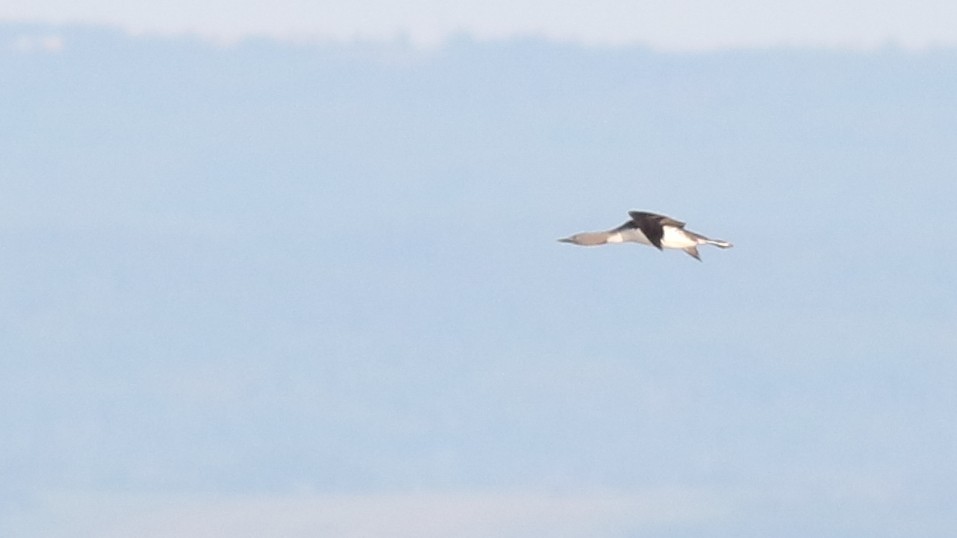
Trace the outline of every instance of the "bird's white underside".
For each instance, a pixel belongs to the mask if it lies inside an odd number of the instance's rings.
[[[683,249],[700,244],[697,240],[689,235],[682,229],[671,226],[664,226],[661,244],[662,248],[677,249]],[[607,242],[612,243],[635,242],[647,245],[653,245],[639,229],[632,229],[621,233],[621,231],[613,233],[608,237]]]

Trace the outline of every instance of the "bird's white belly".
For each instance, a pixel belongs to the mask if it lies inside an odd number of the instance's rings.
[[[607,240],[608,243],[612,243],[635,242],[647,245],[651,245],[651,243],[641,231],[637,229],[630,229],[621,231],[610,234]]]
[[[670,226],[664,226],[662,239],[661,242],[663,248],[682,249],[694,246],[698,244],[697,240],[687,234],[682,230],[678,228]]]

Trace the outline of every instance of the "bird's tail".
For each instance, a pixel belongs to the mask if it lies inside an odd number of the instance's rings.
[[[720,248],[725,249],[733,247],[733,244],[727,241],[721,240],[707,239],[706,237],[705,242],[708,244],[716,246]]]
[[[691,236],[700,244],[707,244],[716,246],[723,249],[731,248],[734,245],[728,241],[712,239],[697,233],[685,230]]]

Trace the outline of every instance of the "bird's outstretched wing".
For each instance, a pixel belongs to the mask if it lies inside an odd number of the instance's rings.
[[[629,211],[629,216],[635,221],[643,220],[647,219],[659,222],[662,225],[668,225],[680,228],[685,228],[686,223],[677,220],[663,215],[647,212]]]
[[[629,211],[629,215],[632,220],[621,227],[627,227],[638,228],[657,249],[662,250],[663,226],[667,225],[679,228],[683,228],[686,224],[666,216],[647,212]]]

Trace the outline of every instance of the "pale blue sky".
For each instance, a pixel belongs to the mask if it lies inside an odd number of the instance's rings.
[[[0,535],[21,538],[123,537],[228,538],[506,537],[639,538],[952,538],[957,532],[952,493],[957,485],[957,246],[953,202],[957,195],[957,49],[910,51],[897,46],[861,51],[783,49],[673,54],[641,47],[594,48],[537,39],[496,41],[456,38],[430,52],[399,42],[303,45],[264,39],[223,47],[192,38],[132,36],[114,28],[0,23],[0,511]],[[554,241],[573,232],[619,225],[630,209],[658,211],[688,222],[689,229],[733,241],[733,250],[702,249],[702,264],[683,254],[630,245],[585,250]]]
[[[139,32],[195,32],[226,41],[251,34],[300,39],[389,39],[402,35],[420,44],[435,44],[458,32],[484,39],[531,35],[596,44],[644,43],[659,49],[682,50],[783,45],[871,48],[892,43],[909,49],[957,44],[957,4],[944,0],[780,0],[776,1],[750,0],[709,1],[699,0],[604,0],[561,2],[542,0],[421,0],[398,2],[386,0],[324,1],[281,0],[251,2],[174,0],[162,2],[147,0],[10,0],[0,5],[0,20],[108,24]]]

